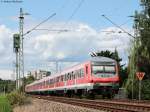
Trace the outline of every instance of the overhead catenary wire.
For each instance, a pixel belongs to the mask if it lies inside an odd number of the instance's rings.
[[[78,5],[74,10],[70,16],[69,17],[66,23],[65,22],[63,26],[66,26],[70,21],[77,12],[81,7],[84,2],[84,0],[81,0]],[[58,33],[62,33],[60,32],[62,31],[58,32]]]
[[[104,15],[101,16],[103,17],[114,25],[120,29],[125,33],[134,38],[135,38],[133,35],[128,32],[118,25],[111,20],[107,17]]]
[[[49,20],[50,19],[57,14],[55,13],[54,13],[51,15],[46,19],[41,22],[31,29],[24,34],[23,35],[24,37],[27,33],[28,34],[34,30],[42,24]]]
[[[67,4],[71,1],[66,0],[61,6],[58,10],[56,10],[57,15],[60,15],[64,8],[65,8],[66,4]],[[50,28],[46,28],[42,29],[44,28],[40,29],[35,29],[35,30],[48,31],[56,31],[59,32],[57,31],[66,32],[69,31],[65,29],[61,30],[55,30],[51,29],[51,26]],[[53,23],[51,25],[53,28],[55,24]],[[56,15],[55,20],[57,17]]]
[[[75,9],[72,13],[68,20],[68,23],[70,21],[80,8],[82,5],[84,1],[85,0],[81,0],[77,7]]]
[[[66,23],[63,24],[63,26],[66,26],[73,17],[75,15],[82,5],[84,1],[85,0],[81,0],[78,5],[74,10],[70,16],[69,17]],[[53,31],[58,31],[58,33],[70,31],[72,30],[63,29],[65,30],[55,30]],[[46,29],[33,29],[36,30],[42,30],[45,31],[43,30],[48,31],[52,31],[54,30]],[[66,6],[65,5],[64,3],[60,9],[62,9]]]

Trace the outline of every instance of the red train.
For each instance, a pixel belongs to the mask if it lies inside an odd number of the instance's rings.
[[[110,96],[117,92],[118,92],[119,86],[119,81],[118,66],[116,61],[112,59],[104,57],[94,57],[89,60],[77,65],[70,68],[62,71],[62,72],[46,77],[45,78],[34,82],[30,84],[25,87],[25,91],[28,93],[35,94],[51,94],[68,95],[70,96],[75,94],[79,95],[88,94],[96,95],[94,94],[100,94],[104,96]]]

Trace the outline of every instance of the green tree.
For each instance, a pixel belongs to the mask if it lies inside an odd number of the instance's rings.
[[[35,81],[35,78],[31,75],[29,76],[24,78],[24,81],[25,85],[29,84]]]
[[[0,92],[4,92],[8,93],[14,90],[15,88],[15,81],[7,80],[2,80],[1,78],[0,83]]]
[[[135,75],[137,71],[144,72],[145,72],[144,80],[141,82],[143,82],[143,86],[149,86],[150,84],[150,37],[150,17],[150,0],[141,0],[142,11],[138,12],[136,10],[135,15],[134,23],[135,35],[135,40],[134,38],[133,43],[130,50],[130,54],[129,67],[127,68],[131,68],[129,70],[129,78],[131,78],[128,80],[127,87],[129,96],[130,96],[132,92],[131,93],[131,88],[129,87],[131,83],[131,81],[130,79],[134,79],[134,88],[138,90],[138,84],[136,84],[138,81]],[[142,93],[144,93],[146,94],[141,97],[144,99],[150,99],[150,91],[148,89],[150,88],[142,88]],[[138,92],[136,91],[134,91],[134,97],[137,98],[138,94]],[[148,93],[149,95],[149,96],[147,95]]]

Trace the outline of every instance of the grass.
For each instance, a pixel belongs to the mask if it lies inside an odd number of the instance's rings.
[[[12,108],[8,100],[5,95],[0,95],[0,112],[12,112]]]

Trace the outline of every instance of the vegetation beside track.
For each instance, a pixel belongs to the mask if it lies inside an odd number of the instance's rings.
[[[12,92],[8,94],[7,93],[7,98],[12,106],[17,106],[25,104],[30,102],[30,101],[25,94],[25,93],[18,91],[14,91]]]
[[[145,74],[144,79],[143,77],[142,84],[141,99],[148,100],[150,100],[150,89],[149,91],[150,83],[150,46],[150,35],[149,31],[150,27],[150,0],[141,0],[140,2],[141,8],[142,6],[141,11],[136,11],[133,17],[134,17],[134,21],[135,37],[132,43],[129,54],[130,54],[129,58],[128,71],[129,71],[128,80],[126,85],[127,91],[128,89],[128,94],[129,98],[134,97],[132,98],[137,99],[139,94],[139,86],[138,82],[139,82],[137,78],[136,77],[136,72],[144,72]],[[131,86],[132,84],[133,86],[133,87]],[[134,89],[133,91],[131,90]]]
[[[9,102],[9,101],[5,95],[0,95],[0,112],[12,112],[12,107],[10,103]]]

